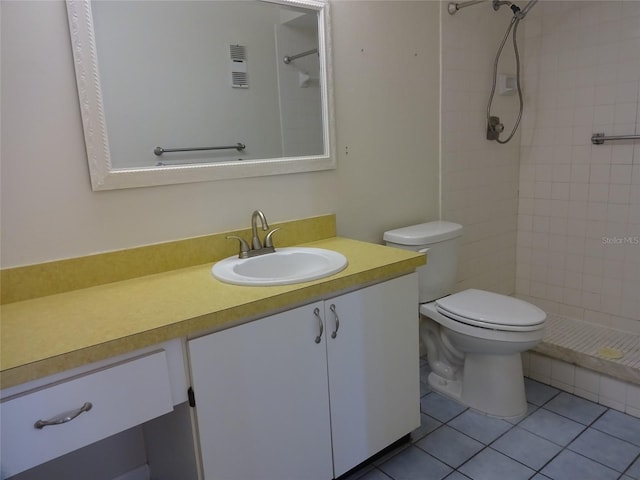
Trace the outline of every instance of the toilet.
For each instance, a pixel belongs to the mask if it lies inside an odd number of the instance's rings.
[[[536,346],[542,339],[546,314],[534,305],[512,297],[475,289],[468,289],[454,294],[459,245],[463,229],[462,225],[445,221],[434,221],[384,232],[385,245],[428,254],[427,265],[418,268],[419,286],[420,335],[427,352],[428,361],[431,371],[427,380],[432,389],[482,413],[502,418],[518,417],[526,413],[527,408],[521,359],[521,353]]]

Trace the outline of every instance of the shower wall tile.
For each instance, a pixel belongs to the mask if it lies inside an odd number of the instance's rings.
[[[568,392],[573,393],[575,381],[575,366],[552,358],[551,365],[551,385]]]
[[[601,376],[600,381],[600,394],[599,403],[624,412],[627,396],[627,384],[619,380],[604,376]]]
[[[609,142],[602,145],[591,145],[590,136],[598,131],[615,136],[640,132],[640,2],[610,1],[539,2],[524,21],[524,71],[525,107],[521,136],[515,294],[529,299],[545,309],[636,333],[640,332],[640,302],[638,298],[640,259],[640,142]],[[626,402],[621,398],[604,396],[611,402]],[[593,393],[588,388],[575,386],[577,390]]]
[[[576,367],[575,374],[575,381],[574,394],[586,399],[597,402],[600,386],[600,375],[590,370],[580,367]]]
[[[640,385],[624,382],[600,373],[559,360],[531,351],[522,354],[523,369],[525,376],[547,385],[551,385],[561,390],[568,392],[585,399],[640,418]]]
[[[640,386],[636,385],[628,385],[627,389],[626,404],[629,407],[635,409],[640,410]]]

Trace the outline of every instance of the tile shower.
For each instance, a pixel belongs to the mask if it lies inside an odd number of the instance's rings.
[[[538,11],[531,14],[524,26],[525,48],[525,82],[528,92],[521,136],[516,288],[516,295],[527,297],[548,311],[640,334],[640,171],[640,141],[623,141],[592,145],[590,140],[592,133],[603,132],[608,135],[640,134],[640,1],[590,1],[586,2],[540,2]]]
[[[541,0],[522,22],[518,34],[522,67],[525,108],[520,130],[509,144],[501,145],[485,140],[485,114],[495,53],[512,14],[504,8],[495,13],[487,2],[451,16],[442,7],[442,217],[465,225],[457,288],[483,288],[524,298],[558,317],[569,317],[640,335],[640,142],[626,141],[592,145],[591,135],[600,131],[608,135],[640,134],[640,1],[551,1]],[[506,130],[510,129],[517,113],[517,97],[497,97],[492,110],[501,115]],[[507,47],[497,72],[514,73],[516,64]],[[566,389],[579,388],[537,371],[537,377]],[[607,385],[616,381],[606,378],[594,393],[607,398]],[[556,370],[567,370],[571,365],[558,363]]]

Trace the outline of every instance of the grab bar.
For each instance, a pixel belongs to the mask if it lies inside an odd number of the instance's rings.
[[[640,135],[627,135],[611,136],[607,136],[603,133],[594,133],[591,138],[592,144],[597,145],[602,145],[605,141],[622,140],[640,140]]]
[[[166,149],[162,147],[155,147],[154,152],[155,156],[160,156],[164,153],[181,152],[200,151],[211,150],[215,150],[234,149],[238,151],[243,151],[246,147],[246,145],[242,143],[237,143],[236,145],[230,146],[203,147],[186,148],[182,148]]]
[[[318,49],[316,48],[295,55],[289,56],[285,56],[282,61],[286,64],[289,64],[292,60],[316,53],[318,53]]]

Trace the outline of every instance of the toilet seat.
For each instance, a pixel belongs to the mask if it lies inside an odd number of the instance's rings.
[[[436,310],[453,321],[457,321],[472,326],[493,330],[510,331],[514,332],[521,331],[534,331],[542,328],[546,315],[543,311],[533,305],[518,299],[502,295],[475,289],[470,289],[440,299],[435,302]]]

